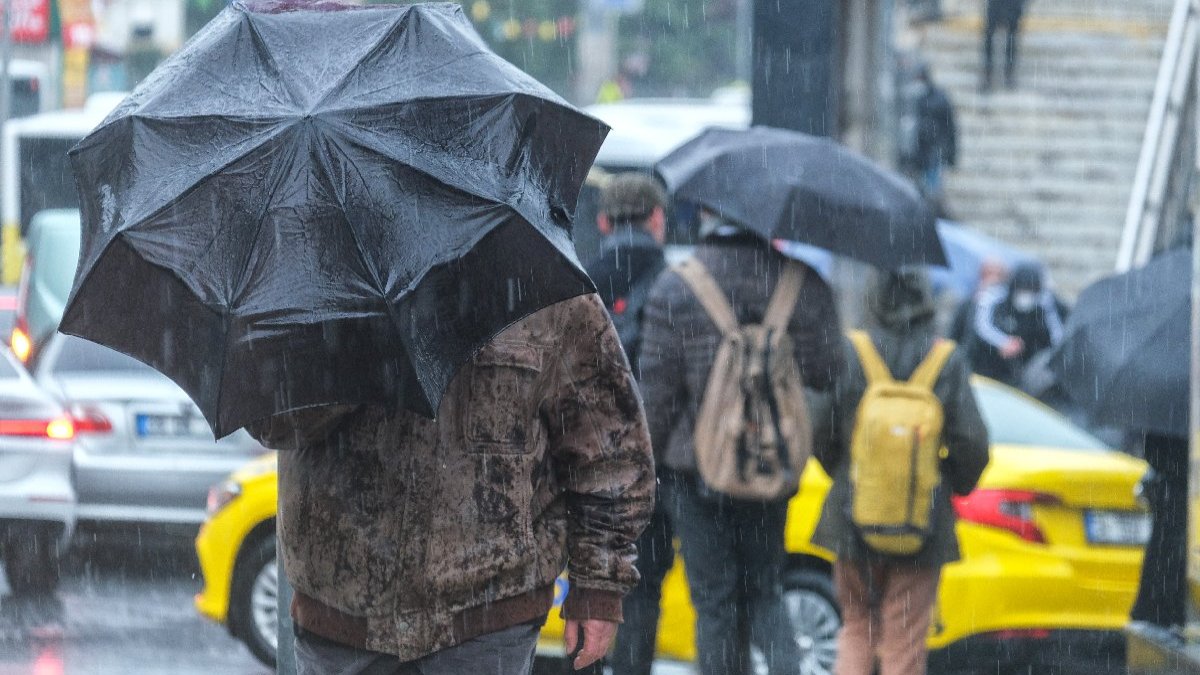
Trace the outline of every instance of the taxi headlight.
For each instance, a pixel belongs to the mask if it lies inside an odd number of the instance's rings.
[[[242,488],[239,482],[233,481],[226,481],[211,487],[208,493],[206,505],[206,511],[209,517],[212,517],[223,509],[238,497],[242,492]]]

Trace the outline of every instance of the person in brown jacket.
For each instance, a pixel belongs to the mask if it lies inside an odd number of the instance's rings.
[[[640,398],[615,331],[599,298],[593,294],[556,303],[508,327],[477,353],[451,381],[434,421],[391,405],[335,406],[278,416],[252,426],[251,431],[267,447],[279,449],[279,532],[284,569],[295,590],[291,611],[297,631],[296,650],[299,673],[355,673],[516,675],[530,672],[537,635],[554,599],[556,578],[566,568],[570,586],[561,612],[567,621],[567,650],[580,649],[574,667],[586,667],[606,654],[621,619],[622,597],[637,581],[635,542],[654,506],[654,467]]]

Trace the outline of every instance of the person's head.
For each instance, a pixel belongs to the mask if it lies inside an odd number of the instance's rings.
[[[931,322],[935,314],[935,307],[930,279],[924,269],[914,267],[877,272],[867,294],[868,311],[882,327],[892,330],[907,330]]]
[[[597,224],[602,234],[609,235],[619,228],[629,226],[642,229],[649,233],[660,245],[665,242],[666,230],[666,218],[665,214],[666,196],[662,188],[653,177],[639,172],[628,172],[614,175],[601,191],[599,213],[597,217]]]
[[[932,75],[928,63],[920,62],[916,65],[915,72],[915,76],[918,81],[927,85],[932,85]]]
[[[978,280],[978,288],[982,289],[1006,282],[1008,272],[1007,268],[1003,261],[997,258],[989,257],[982,261],[979,269]]]
[[[1044,287],[1042,271],[1038,266],[1030,263],[1022,263],[1014,269],[1010,282],[1010,299],[1013,309],[1021,313],[1026,313],[1034,310],[1038,306]]]

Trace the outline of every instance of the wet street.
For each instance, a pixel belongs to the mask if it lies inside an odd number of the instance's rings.
[[[67,562],[59,595],[51,600],[18,600],[6,595],[0,602],[0,675],[28,675],[193,674],[263,675],[272,671],[258,663],[242,644],[229,636],[225,629],[201,618],[192,608],[192,597],[201,587],[199,572],[186,540],[146,547],[135,542],[98,545],[76,550]]]

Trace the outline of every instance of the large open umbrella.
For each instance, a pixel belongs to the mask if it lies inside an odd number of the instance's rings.
[[[1083,290],[1067,322],[1065,340],[1051,361],[1051,367],[1068,394],[1098,422],[1121,428],[1147,430],[1184,437],[1188,434],[1191,288],[1191,252],[1179,249],[1158,256],[1141,269],[1103,279]]]
[[[84,228],[80,267],[61,329],[137,357],[171,377],[194,398],[219,437],[262,416],[328,403],[392,401],[432,416],[454,371],[487,339],[524,315],[592,288],[574,255],[569,229],[579,188],[608,129],[488,50],[455,4],[347,7],[334,3],[235,3],[148,77],[71,155],[81,197]]]
[[[946,259],[935,225],[935,216],[909,182],[829,139],[767,127],[756,127],[744,130],[710,128],[657,163],[656,169],[674,198],[701,205],[770,239],[795,240],[885,268],[914,264],[946,265]]]

